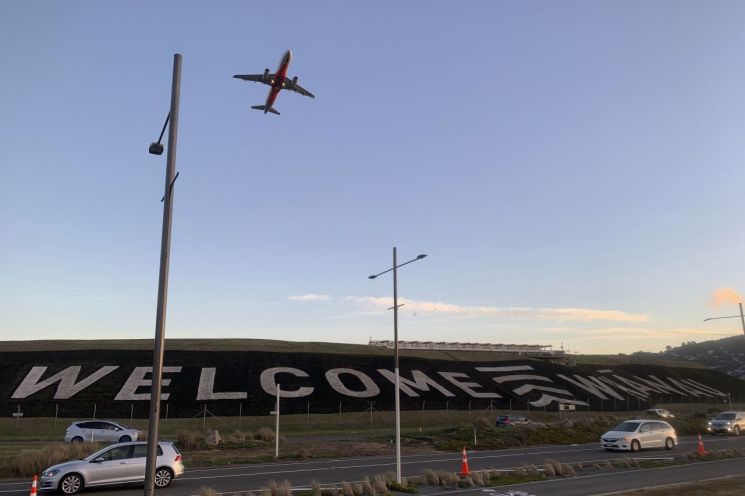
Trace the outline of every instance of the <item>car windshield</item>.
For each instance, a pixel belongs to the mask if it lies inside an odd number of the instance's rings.
[[[714,420],[733,420],[737,417],[735,413],[724,413],[717,415]]]
[[[613,429],[614,431],[631,432],[636,431],[640,423],[636,422],[623,422],[617,426]]]

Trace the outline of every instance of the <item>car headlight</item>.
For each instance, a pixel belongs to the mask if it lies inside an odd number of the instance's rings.
[[[727,420],[726,425],[731,425],[731,423],[732,422],[728,421]]]
[[[708,426],[711,426],[712,424],[711,420],[710,422],[709,420],[707,423]]]
[[[626,436],[624,437],[623,438],[624,441],[627,441],[632,438],[630,436]]]
[[[60,472],[60,469],[53,469],[43,472],[42,475],[44,477],[52,477],[56,475]]]

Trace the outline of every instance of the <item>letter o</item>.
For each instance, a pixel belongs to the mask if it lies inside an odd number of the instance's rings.
[[[359,398],[367,398],[376,396],[380,393],[380,389],[368,375],[353,369],[345,368],[337,368],[326,371],[325,376],[330,386],[339,393],[348,396]],[[355,391],[350,389],[344,385],[340,378],[341,374],[352,375],[358,379],[365,388],[360,391]]]

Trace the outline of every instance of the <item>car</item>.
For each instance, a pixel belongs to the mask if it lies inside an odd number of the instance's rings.
[[[145,481],[147,442],[129,442],[111,445],[95,452],[82,460],[70,461],[49,467],[42,472],[40,487],[41,491],[56,491],[65,495],[73,495],[85,488],[140,483]],[[157,489],[166,487],[176,478],[180,477],[184,471],[181,454],[173,442],[158,442],[158,449],[154,482]]]
[[[660,447],[670,450],[677,446],[677,435],[675,429],[665,421],[657,420],[629,420],[623,422],[610,431],[601,436],[601,447],[607,451],[626,450],[637,452],[642,449]]]
[[[675,417],[673,413],[668,410],[664,409],[649,409],[646,413],[651,416],[655,417],[666,418],[673,418]]]
[[[718,434],[718,433],[739,435],[745,428],[745,412],[737,411],[728,411],[719,414],[707,423],[707,431],[712,434]]]
[[[79,443],[82,442],[126,442],[139,440],[141,437],[140,431],[126,426],[116,422],[103,420],[75,421],[67,428],[64,438],[65,442]]]
[[[496,427],[509,427],[517,425],[525,425],[531,422],[527,417],[521,416],[507,415],[497,417],[496,422]]]

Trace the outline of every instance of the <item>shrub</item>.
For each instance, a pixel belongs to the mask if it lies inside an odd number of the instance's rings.
[[[311,480],[311,491],[313,496],[321,496],[322,494],[322,490],[319,482],[315,480]]]
[[[199,487],[198,491],[198,495],[201,496],[217,496],[217,493],[215,489],[209,486],[204,485],[206,486],[203,486]]]
[[[263,427],[258,429],[255,435],[255,439],[263,441],[275,441],[275,433],[271,428]]]
[[[185,449],[192,449],[200,447],[204,444],[204,439],[202,433],[197,431],[193,431],[179,430],[176,434],[178,446]]]
[[[346,482],[342,482],[341,485],[341,492],[342,496],[354,496],[354,492],[350,483]]]
[[[455,472],[439,471],[435,473],[438,477],[441,485],[447,486],[451,486],[456,487],[461,479],[458,476]]]
[[[376,494],[386,494],[387,490],[387,486],[385,477],[379,474],[374,476],[371,482],[373,489]]]
[[[544,472],[546,476],[550,477],[554,477],[556,474],[553,465],[547,461],[544,465]]]
[[[423,473],[425,480],[425,482],[429,485],[435,485],[435,486],[440,484],[440,480],[438,474],[434,472],[434,471],[430,469],[426,469]]]

